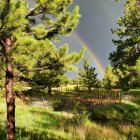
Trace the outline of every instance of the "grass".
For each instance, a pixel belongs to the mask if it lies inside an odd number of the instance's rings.
[[[140,105],[140,89],[138,88],[136,89],[131,89],[129,92],[129,94],[134,96],[135,98],[134,102]]]
[[[75,123],[72,123],[72,114],[64,112],[58,112],[51,110],[53,109],[49,109],[38,107],[34,107],[27,105],[25,105],[21,103],[22,101],[18,99],[16,102],[16,139],[19,140],[48,140],[46,139],[55,140],[106,140],[117,140],[126,139],[125,136],[119,134],[117,131],[110,127],[97,124],[94,122],[87,121],[85,124],[80,124],[76,125]],[[6,108],[4,99],[0,99],[0,140],[5,140],[6,138],[6,128],[5,124],[6,120],[6,114],[5,112]]]
[[[26,94],[29,96],[28,100],[23,100],[16,98],[16,139],[19,140],[134,140],[140,140],[140,133],[139,135],[140,130],[139,126],[137,122],[140,122],[140,112],[139,114],[140,106],[140,94],[136,93],[140,93],[138,89],[135,90],[131,90],[129,94],[135,94],[136,100],[132,102],[128,102],[124,101],[122,103],[118,103],[100,106],[89,108],[89,106],[86,106],[90,117],[86,121],[82,122],[82,117],[86,117],[82,114],[78,115],[73,112],[66,112],[65,113],[63,104],[66,104],[66,110],[68,111],[68,108],[74,108],[76,104],[67,104],[72,100],[65,100],[68,98],[76,98],[80,96],[87,98],[92,98],[88,95],[83,93],[79,94],[69,92],[68,94],[64,92],[63,94],[55,94],[50,97],[42,92],[38,94],[30,92]],[[6,140],[6,107],[4,98],[0,98],[0,140]],[[62,111],[55,111],[50,107],[45,107],[31,106],[30,99],[33,101],[38,101],[39,99],[46,100],[47,98],[47,103],[56,104],[60,104],[62,108]],[[118,122],[125,122],[129,121],[134,123],[131,125],[125,125]],[[83,108],[83,104],[82,106],[77,106],[77,110]],[[73,111],[71,109],[69,111]],[[59,108],[60,110],[60,105]]]
[[[130,89],[130,91],[137,92],[139,92],[140,94],[140,88],[135,88],[137,89]]]
[[[132,89],[129,91],[129,95],[130,94],[137,96],[140,96],[140,89]]]

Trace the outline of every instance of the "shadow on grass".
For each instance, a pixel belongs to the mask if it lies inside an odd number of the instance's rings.
[[[23,129],[23,126],[19,126],[21,125],[19,123],[17,127],[16,128],[16,140],[57,140],[66,139],[66,133],[65,131],[60,128],[62,128],[66,127],[66,126],[70,120],[70,119],[65,117],[60,114],[62,116],[60,116],[57,114],[53,114],[42,110],[38,111],[30,110],[32,111],[30,111],[33,116],[36,116],[33,119],[34,123],[33,125],[29,125],[28,127],[28,123]],[[6,128],[3,126],[1,126],[0,129],[0,140],[5,140],[6,138]]]
[[[119,104],[114,104],[106,106],[94,108],[95,109],[91,110],[91,120],[95,121],[95,122],[100,124],[103,125],[108,126],[118,131],[118,133],[122,135],[126,135],[128,139],[136,138],[137,139],[135,140],[140,139],[140,134],[137,133],[139,132],[138,128],[140,125],[140,118],[139,120],[140,114],[140,109],[137,105],[121,103],[117,103]]]
[[[45,130],[40,130],[36,128],[29,129],[27,128],[16,128],[16,140],[57,140],[59,139],[60,140],[64,138],[60,135],[57,135],[56,131],[51,130],[50,132],[49,128]],[[6,140],[6,132],[4,128],[0,128],[0,140]]]

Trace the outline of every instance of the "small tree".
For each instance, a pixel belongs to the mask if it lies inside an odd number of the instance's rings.
[[[59,85],[65,81],[67,81],[64,75],[65,75],[67,71],[72,71],[73,69],[77,69],[76,66],[76,64],[80,61],[84,54],[85,50],[85,48],[83,48],[80,52],[80,53],[75,52],[71,53],[69,53],[68,48],[69,50],[68,45],[64,44],[66,45],[62,46],[58,49],[57,49],[53,46],[52,46],[51,52],[49,56],[48,55],[43,57],[44,58],[39,58],[38,62],[37,67],[39,67],[39,71],[32,74],[34,75],[32,78],[32,79],[38,86],[46,88],[45,87],[49,88],[48,89],[48,93],[51,94],[52,88],[53,87],[57,87],[55,86]],[[43,68],[47,68],[48,69],[43,69]]]
[[[108,90],[109,91],[110,90],[116,86],[118,81],[118,78],[115,74],[111,66],[109,64],[106,68],[105,73],[103,79],[103,84],[104,88]]]
[[[118,83],[118,87],[120,88],[127,93],[129,90],[129,89],[133,88],[137,83],[136,78],[137,73],[136,75],[136,67],[135,66],[131,67],[133,66],[129,67],[129,66],[124,64],[121,69],[117,68],[119,69],[115,69],[115,72],[119,79]]]
[[[83,85],[88,88],[88,93],[92,92],[91,91],[91,89],[93,86],[94,88],[97,82],[97,74],[95,73],[95,69],[93,66],[92,68],[88,59],[85,59],[84,63],[83,64],[83,68],[84,69],[80,70],[79,76],[80,74],[80,80]]]

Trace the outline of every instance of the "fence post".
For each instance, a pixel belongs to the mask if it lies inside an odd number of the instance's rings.
[[[114,90],[115,94],[115,104],[116,102],[116,90]]]
[[[119,94],[119,101],[121,104],[121,94],[120,90],[118,90]]]

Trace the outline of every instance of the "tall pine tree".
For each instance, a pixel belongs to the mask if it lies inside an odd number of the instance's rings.
[[[119,27],[113,30],[112,29],[112,33],[118,36],[120,38],[117,40],[113,40],[113,42],[117,47],[117,49],[113,52],[111,53],[109,58],[113,67],[118,69],[120,70],[122,74],[120,78],[120,82],[124,84],[125,89],[129,89],[130,88],[128,82],[129,81],[131,81],[131,87],[133,87],[136,83],[137,82],[133,79],[136,79],[136,72],[133,67],[134,66],[136,65],[136,61],[140,56],[140,1],[138,0],[127,0],[125,4],[125,7],[124,16],[120,18],[119,19],[117,23]]]
[[[35,5],[30,9],[28,0],[4,0],[0,2],[0,52],[1,62],[4,70],[5,67],[5,73],[6,85],[5,83],[6,91],[7,113],[7,140],[15,140],[15,99],[13,89],[13,82],[15,74],[13,69],[17,70],[21,72],[28,68],[35,66],[34,60],[39,57],[39,53],[43,52],[45,48],[41,48],[44,41],[48,42],[53,39],[59,39],[59,35],[66,35],[72,32],[77,25],[79,16],[78,11],[79,8],[76,6],[72,12],[68,12],[67,9],[72,3],[72,0],[35,0]],[[35,57],[33,54],[35,51]]]

